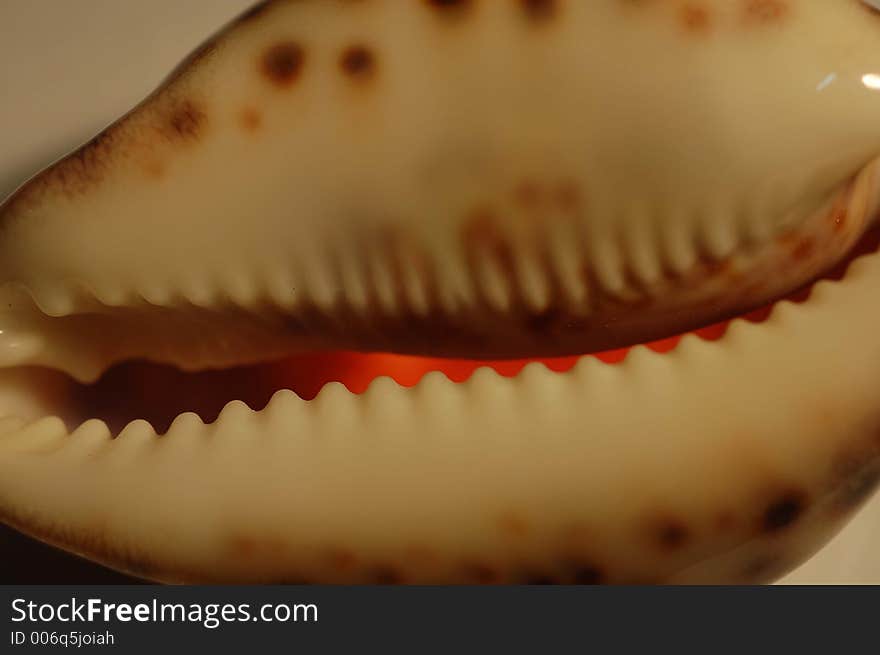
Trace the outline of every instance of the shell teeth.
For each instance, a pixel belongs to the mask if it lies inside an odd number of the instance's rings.
[[[309,300],[321,311],[327,313],[336,306],[339,293],[337,286],[326,264],[315,255],[308,257],[305,268],[306,283],[305,287]]]
[[[171,435],[186,431],[190,432],[202,430],[206,427],[205,424],[199,416],[192,412],[187,412],[176,416],[168,429],[168,435]]]
[[[726,199],[718,208],[667,217],[664,210],[630,206],[617,220],[597,221],[596,225],[618,224],[619,229],[592,227],[581,217],[549,215],[538,231],[533,223],[491,225],[469,243],[460,238],[446,250],[429,249],[410,233],[370,234],[336,239],[346,246],[332,249],[325,238],[302,246],[303,252],[248,267],[235,260],[222,275],[203,270],[171,281],[169,271],[152,281],[111,280],[88,291],[69,280],[66,287],[43,285],[29,294],[49,317],[105,312],[109,324],[120,331],[137,329],[128,319],[153,307],[181,308],[185,311],[149,314],[159,322],[175,321],[175,329],[159,329],[155,344],[145,335],[141,342],[112,333],[106,341],[77,350],[81,337],[68,331],[69,340],[50,353],[43,352],[45,343],[59,335],[47,329],[45,334],[15,333],[14,328],[4,327],[0,362],[9,365],[32,362],[64,368],[80,378],[93,377],[116,359],[151,355],[190,369],[201,365],[229,365],[238,349],[249,357],[262,356],[258,349],[271,342],[271,357],[296,347],[342,343],[344,348],[394,348],[391,340],[413,315],[438,315],[461,324],[474,316],[488,323],[513,315],[514,328],[534,339],[537,323],[553,339],[562,339],[557,317],[603,310],[602,302],[637,302],[649,293],[661,304],[680,290],[687,299],[715,292],[728,282],[714,271],[693,274],[699,252],[716,259],[726,258],[742,244],[741,217],[723,213],[730,204]],[[550,308],[561,312],[539,317],[543,324],[522,320],[522,312],[541,313]],[[736,274],[748,267],[749,250],[734,262]],[[106,310],[124,306],[135,310],[128,314]],[[385,318],[397,320],[387,332]],[[134,302],[136,288],[142,301]]]
[[[603,368],[614,368],[606,364],[597,358],[588,356],[586,357],[580,357],[567,374],[571,376],[579,383],[596,374],[597,370]]]
[[[446,258],[434,258],[440,270],[439,278],[444,281],[437,289],[439,306],[446,315],[457,315],[463,308],[476,305],[479,297],[480,279],[478,270],[473,270],[470,258],[467,253],[456,245],[452,251],[456,255]]]
[[[765,189],[756,189],[754,194],[743,200],[742,214],[743,226],[742,231],[750,243],[763,243],[770,239],[776,227],[773,222],[766,220],[767,210],[767,193]]]
[[[96,419],[90,419],[82,424],[71,433],[69,443],[75,448],[80,451],[89,452],[95,452],[111,440],[112,435],[108,427],[104,421]]]
[[[381,313],[388,315],[396,313],[405,299],[399,298],[388,258],[377,247],[371,247],[366,254],[368,263],[369,277],[372,283],[376,299]]]
[[[253,428],[258,421],[257,413],[244,402],[236,400],[228,403],[220,413],[216,421],[210,426],[208,430],[204,429],[197,417],[184,418],[179,428],[173,432],[169,431],[167,437],[172,439],[184,436],[191,441],[198,441],[210,432],[211,442],[218,450],[240,443],[251,441],[251,435],[261,433]]]
[[[239,400],[233,400],[226,404],[226,406],[222,409],[218,418],[217,423],[229,421],[242,420],[244,417],[249,416],[255,412],[244,402]]]
[[[46,454],[56,451],[64,445],[68,436],[68,431],[63,421],[57,417],[44,417],[38,420],[25,425],[18,431],[5,437],[2,442],[2,449],[7,452],[27,454]]]
[[[724,342],[729,348],[734,349],[741,343],[748,339],[754,327],[752,323],[746,319],[738,318],[730,322],[726,329],[724,337]],[[702,348],[705,348],[705,341],[701,340]],[[696,335],[692,335],[696,338],[699,339]],[[681,349],[681,344],[678,349]],[[776,309],[774,306],[774,313]]]
[[[515,379],[528,388],[541,389],[546,385],[556,378],[557,374],[553,373],[543,362],[529,362],[520,372]]]
[[[498,379],[502,377],[496,370],[488,366],[482,366],[474,371],[470,378],[465,384],[479,394],[482,390],[490,390],[494,389],[497,383]]]
[[[421,379],[414,389],[417,394],[423,398],[431,400],[435,394],[443,395],[443,393],[455,387],[455,383],[450,380],[444,372],[440,371],[428,371]]]
[[[292,311],[298,304],[297,284],[294,281],[294,276],[290,273],[280,268],[277,272],[270,274],[267,283],[267,292],[269,297],[274,305],[286,311]]]
[[[310,405],[290,390],[284,390],[276,393],[268,404],[257,417],[267,438],[280,447],[288,446],[293,438],[305,441],[310,434],[304,427],[304,422],[308,420]]]
[[[526,365],[509,384],[498,382],[504,377],[490,367],[481,367],[462,385],[453,383],[440,371],[429,372],[415,385],[414,394],[432,404],[445,397],[456,397],[461,393],[472,394],[476,402],[497,400],[498,393],[507,388],[522,387],[543,397],[558,385],[556,381],[571,377],[594,384],[605,375],[619,375],[626,370],[640,370],[667,366],[671,356],[658,354],[646,346],[631,347],[623,364],[608,365],[593,357],[583,357],[565,374],[553,373],[544,363],[536,362]],[[210,430],[221,430],[223,434],[251,434],[252,424],[256,419],[279,425],[290,424],[293,414],[308,406],[318,414],[331,413],[342,406],[352,408],[375,405],[377,401],[400,393],[402,386],[391,377],[380,377],[371,382],[361,401],[340,382],[326,384],[316,400],[308,403],[289,390],[278,390],[264,410],[255,411],[240,401],[229,402],[212,426],[206,426],[196,414],[188,413],[179,415],[168,430],[168,438],[173,439],[185,434],[191,439]],[[96,452],[112,438],[106,424],[99,420],[86,421],[69,435],[60,418],[46,418],[30,423],[17,418],[0,418],[0,445],[5,451],[39,453],[51,452],[68,443],[72,452]],[[156,441],[156,431],[146,421],[133,421],[121,431],[117,440],[121,447],[130,442],[133,453],[142,444]],[[674,360],[687,360],[697,356],[706,358],[707,342],[695,334],[686,334],[677,344]],[[764,324],[772,326],[790,325],[804,309],[801,304],[790,301],[780,301]],[[730,323],[725,338],[727,350],[736,349],[738,344],[749,340],[755,329],[750,320],[738,319]],[[840,285],[835,281],[821,281],[814,286],[810,306],[815,308]],[[865,256],[853,264],[857,272],[876,264]]]
[[[423,317],[428,315],[432,308],[430,302],[427,289],[428,285],[423,281],[418,279],[418,273],[414,270],[406,270],[404,273],[404,289],[408,307],[415,315]]]
[[[526,308],[533,312],[540,312],[545,310],[550,302],[550,292],[549,277],[551,273],[548,267],[544,266],[534,254],[522,252],[518,258],[518,281]]]
[[[137,466],[145,462],[144,458],[154,452],[157,447],[162,443],[154,429],[147,421],[137,420],[130,423],[123,428],[115,439],[110,442],[103,456],[108,459],[107,468],[115,469],[120,472],[124,471],[131,466]]]
[[[171,305],[174,296],[172,291],[170,290],[170,286],[157,280],[151,283],[145,284],[139,291],[140,297],[148,304],[158,307],[166,307]]]
[[[262,412],[269,423],[283,425],[287,422],[293,412],[299,411],[307,403],[294,392],[288,389],[281,389],[273,394],[271,399]]]
[[[591,260],[594,264],[592,270],[603,290],[613,296],[620,298],[626,297],[628,289],[624,274],[623,259],[621,252],[621,245],[617,239],[606,236],[591,240]]]
[[[488,257],[479,259],[476,265],[476,276],[478,284],[489,307],[498,313],[505,313],[510,310],[512,303],[512,292],[510,286],[509,274],[495,258]]]
[[[365,266],[361,256],[361,251],[355,247],[349,252],[340,254],[337,258],[341,281],[341,286],[343,293],[343,301],[348,308],[358,315],[365,316],[370,308],[370,295],[367,283],[364,277]]]
[[[96,286],[91,290],[91,294],[98,302],[107,307],[122,307],[131,304],[131,295],[129,291],[115,280],[109,280],[100,286]]]
[[[312,402],[316,404],[317,407],[330,406],[338,402],[340,398],[350,398],[354,396],[343,383],[334,381],[326,384],[324,386],[316,397]]]
[[[651,226],[633,218],[629,223],[630,227],[627,234],[627,250],[629,254],[629,268],[643,286],[650,286],[656,284],[661,278],[662,272],[659,260],[657,256],[658,248]]]
[[[389,376],[380,376],[371,381],[371,382],[366,390],[362,395],[367,399],[377,396],[381,396],[390,392],[398,391],[403,387],[395,380]]]
[[[675,351],[675,356],[684,359],[688,359],[695,355],[696,351],[702,353],[702,349],[706,348],[706,340],[696,334],[691,332],[683,335],[676,346]]]
[[[147,442],[151,442],[158,436],[150,423],[142,419],[138,419],[131,422],[126,425],[119,434],[116,439],[116,443],[120,445],[131,444],[141,444]]]
[[[237,268],[231,268],[228,274],[224,276],[223,287],[225,296],[234,306],[246,308],[256,306],[259,296],[258,288],[253,278],[243,273]]]
[[[722,214],[709,210],[703,217],[701,233],[701,245],[704,251],[713,259],[720,260],[730,255],[738,246],[735,222]]]
[[[41,311],[48,316],[53,317],[63,317],[71,314],[76,310],[74,295],[72,291],[56,286],[34,286],[31,290],[32,296],[36,304]]]
[[[332,382],[325,385],[319,394],[309,405],[309,411],[303,413],[301,421],[307,429],[303,431],[311,439],[321,439],[321,438],[355,434],[360,434],[358,427],[362,422],[362,412],[369,407],[369,403],[363,403],[340,382]]]
[[[553,253],[551,261],[555,266],[555,271],[560,283],[561,289],[571,308],[585,308],[590,300],[589,286],[583,282],[583,240],[570,222],[564,222],[551,232],[549,239],[549,251]]]
[[[184,282],[182,294],[185,299],[191,304],[196,307],[208,309],[217,305],[219,300],[219,295],[215,286],[210,283],[207,279],[191,278]]]
[[[692,236],[692,228],[689,220],[682,216],[678,216],[668,222],[668,226],[665,230],[664,249],[664,258],[668,267],[673,274],[680,275],[690,270],[696,265],[697,257],[695,246]]]
[[[402,281],[405,296],[409,309],[419,316],[426,316],[432,308],[429,293],[431,282],[428,271],[419,265],[417,258],[404,252],[397,252],[394,260],[400,264],[399,276]]]
[[[645,345],[639,345],[630,348],[624,360],[620,365],[623,370],[635,368],[638,369],[650,366],[655,366],[660,362],[667,361],[665,355],[656,352]]]

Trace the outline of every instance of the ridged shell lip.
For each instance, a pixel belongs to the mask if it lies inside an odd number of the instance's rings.
[[[166,581],[433,581],[474,581],[473,560],[461,560],[461,534],[490,539],[465,546],[487,560],[495,581],[523,581],[552,569],[552,580],[570,581],[595,570],[594,581],[630,581],[653,570],[651,581],[763,581],[802,561],[875,488],[877,467],[876,411],[869,411],[868,379],[876,379],[876,346],[871,343],[876,311],[866,311],[864,325],[840,326],[857,315],[878,275],[877,233],[860,248],[869,254],[770,310],[764,325],[735,320],[724,337],[711,344],[690,334],[668,357],[638,346],[620,367],[581,360],[568,374],[554,375],[535,363],[511,380],[481,368],[463,385],[453,384],[438,372],[406,391],[388,378],[374,380],[361,398],[332,383],[307,404],[290,393],[277,393],[263,412],[252,412],[241,402],[230,402],[210,427],[191,414],[179,415],[162,439],[143,421],[133,421],[115,439],[101,421],[88,421],[70,433],[58,419],[45,418],[28,425],[0,422],[0,488],[5,522],[47,541],[135,574]],[[578,559],[570,562],[551,536],[572,535],[572,517],[586,515],[595,524],[586,551],[576,531]],[[838,368],[841,381],[827,375],[855,350],[844,343],[847,330],[869,351],[864,362]],[[429,533],[444,560],[406,559]],[[337,568],[337,552],[354,553],[355,568]],[[828,341],[829,352],[813,361],[808,353]],[[373,507],[381,520],[365,520],[364,507]],[[523,557],[511,563],[504,554],[511,547]],[[181,536],[181,543],[160,539],[170,531]],[[303,507],[303,497],[322,499]]]
[[[341,384],[352,394],[361,395],[379,378],[389,378],[402,387],[416,387],[428,373],[439,371],[455,383],[465,382],[480,368],[492,369],[503,377],[516,378],[528,365],[538,362],[554,373],[568,373],[583,357],[593,358],[610,365],[623,363],[634,346],[562,357],[529,357],[505,360],[481,359],[457,359],[384,353],[363,353],[348,351],[313,352],[255,365],[203,371],[185,372],[170,366],[141,361],[124,362],[111,368],[94,384],[78,383],[53,370],[27,369],[21,393],[27,394],[29,388],[43,398],[49,398],[47,409],[52,409],[72,430],[87,421],[97,419],[106,423],[112,434],[118,434],[132,421],[147,421],[158,434],[164,434],[179,416],[192,413],[205,423],[213,423],[230,402],[243,403],[256,412],[263,410],[277,391],[290,390],[306,401],[316,399],[327,385]],[[671,353],[686,334],[693,334],[706,341],[722,340],[732,322],[738,319],[760,324],[770,316],[777,300],[735,318],[642,344],[655,353]],[[874,256],[880,241],[880,227],[866,233],[848,257],[819,279],[843,280],[849,263],[861,255]],[[815,281],[784,298],[799,303],[807,301]]]

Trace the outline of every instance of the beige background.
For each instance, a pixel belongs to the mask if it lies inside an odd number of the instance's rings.
[[[143,98],[188,51],[225,22],[251,3],[247,0],[0,0],[0,90],[0,196],[4,196],[34,171],[80,143]],[[828,584],[880,583],[880,498],[876,498],[835,541],[810,562],[787,578],[785,582]],[[7,544],[0,532],[0,550]]]

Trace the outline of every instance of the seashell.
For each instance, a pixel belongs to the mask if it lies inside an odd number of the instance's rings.
[[[807,3],[790,0],[672,2],[478,1],[274,1],[260,3],[204,44],[146,101],[81,148],[30,180],[0,207],[0,519],[25,533],[120,570],[165,582],[510,583],[754,582],[772,580],[817,551],[880,481],[880,422],[874,390],[880,382],[880,312],[871,301],[880,281],[874,222],[880,203],[880,70],[877,59],[880,18],[872,2]],[[301,391],[327,362],[366,367],[360,382]]]

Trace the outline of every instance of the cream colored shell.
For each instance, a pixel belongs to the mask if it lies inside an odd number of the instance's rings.
[[[736,322],[719,343],[687,336],[672,355],[635,349],[624,364],[612,367],[587,358],[566,375],[533,364],[514,380],[483,370],[461,386],[433,374],[412,390],[379,380],[361,397],[332,385],[311,403],[282,391],[258,414],[234,402],[212,426],[184,414],[162,438],[140,421],[113,437],[101,420],[65,427],[66,389],[38,364],[90,380],[119,359],[146,357],[191,368],[255,361],[299,350],[334,347],[496,356],[574,352],[654,338],[752,307],[812,279],[852,247],[877,209],[878,96],[864,82],[877,60],[880,20],[858,3],[772,2],[769,14],[746,2],[704,2],[704,18],[678,14],[670,5],[611,2],[387,2],[274,2],[222,33],[153,97],[91,145],[36,178],[0,209],[1,313],[0,517],[26,532],[124,570],[165,581],[494,582],[549,580],[572,582],[734,582],[770,579],[800,561],[827,539],[879,478],[880,427],[873,397],[880,373],[872,298],[880,273],[874,254],[856,263],[841,283],[822,282],[803,305],[779,304],[765,323]]]

